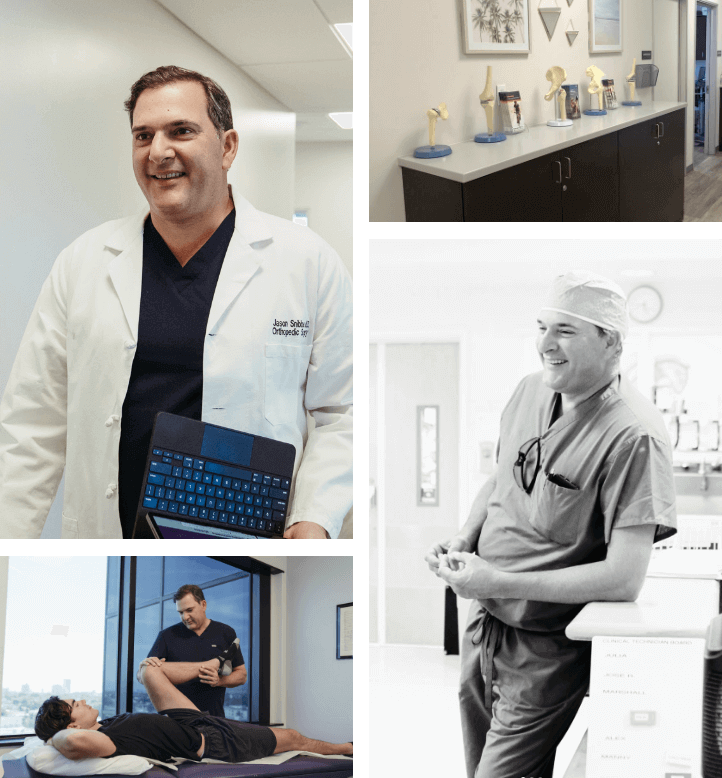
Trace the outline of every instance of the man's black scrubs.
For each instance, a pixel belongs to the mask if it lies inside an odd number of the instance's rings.
[[[181,623],[176,624],[161,631],[148,653],[148,657],[154,657],[171,662],[205,662],[217,656],[228,648],[237,637],[233,628],[223,623],[211,620],[200,636]],[[194,679],[188,682],[177,685],[178,690],[184,694],[196,705],[199,710],[207,712],[214,716],[224,717],[225,687],[219,686],[213,687]],[[244,659],[240,647],[231,662],[233,669],[244,664]]]
[[[199,420],[202,412],[203,356],[207,323],[216,286],[235,223],[235,208],[197,253],[182,267],[154,226],[150,214],[146,220],[143,238],[143,270],[137,346],[127,393],[123,406],[119,452],[119,495],[120,517],[124,537],[131,538],[139,501],[143,475],[155,416],[160,410]]]

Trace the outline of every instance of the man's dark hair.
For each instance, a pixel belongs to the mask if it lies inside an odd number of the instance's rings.
[[[175,603],[190,593],[198,603],[199,603],[205,600],[203,592],[197,585],[189,584],[180,587],[175,593],[173,597],[173,602]]]
[[[166,85],[180,81],[196,81],[202,85],[206,94],[208,116],[216,129],[219,138],[223,131],[233,129],[233,124],[230,101],[223,89],[211,79],[199,73],[176,66],[162,66],[141,76],[132,86],[130,97],[124,104],[125,110],[129,112],[131,127],[133,123],[133,113],[139,96],[144,90],[162,87]]]
[[[56,696],[50,696],[40,707],[36,716],[34,730],[37,736],[42,740],[46,742],[56,734],[61,731],[67,728],[71,721],[72,708],[70,704]]]

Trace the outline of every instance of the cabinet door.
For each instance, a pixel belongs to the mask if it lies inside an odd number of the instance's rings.
[[[463,221],[462,185],[457,182],[438,176],[402,167],[402,176],[404,196],[406,222],[445,221]]]
[[[619,131],[620,209],[621,221],[679,221],[683,218],[684,195],[684,123],[685,111],[683,109],[632,126]],[[659,130],[661,137],[656,137]]]
[[[464,209],[464,221],[562,221],[561,185],[555,182],[559,177],[558,152],[540,157],[488,175],[463,185]]]
[[[562,165],[562,200],[564,221],[619,221],[619,189],[617,133],[613,132],[563,150],[559,154]]]

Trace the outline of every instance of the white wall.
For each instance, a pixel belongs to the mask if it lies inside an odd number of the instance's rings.
[[[552,116],[555,107],[542,99],[550,86],[544,75],[551,65],[562,65],[568,73],[567,83],[579,83],[584,108],[588,107],[586,67],[594,63],[615,80],[618,96],[624,94],[624,83],[634,57],[640,62],[642,49],[653,49],[652,0],[626,0],[623,4],[623,54],[590,54],[588,38],[588,5],[586,0],[577,0],[570,6],[563,0],[557,0],[562,14],[550,42],[539,13],[537,0],[529,0],[531,32],[531,52],[527,55],[464,54],[459,0],[371,0],[369,25],[370,51],[370,111],[369,134],[370,162],[370,221],[404,221],[401,173],[395,160],[398,156],[413,153],[414,148],[428,143],[428,128],[425,110],[445,101],[451,114],[447,121],[437,123],[436,138],[439,143],[450,144],[471,140],[475,133],[485,129],[485,118],[477,97],[485,85],[487,65],[493,65],[493,81],[521,91],[525,121],[530,126],[543,123]],[[580,33],[570,48],[565,32],[570,18]],[[643,90],[642,100],[651,100],[650,90]]]
[[[352,212],[353,198],[352,176],[353,170],[352,159],[353,145],[351,141],[336,142],[297,142],[296,147],[295,196],[294,208],[307,209],[309,213],[309,227],[331,245],[340,256],[348,270],[352,274],[352,236],[353,216]]]
[[[352,569],[353,561],[351,557],[320,557],[288,557],[287,564],[287,714],[285,725],[298,730],[307,736],[340,743],[353,739],[353,660],[336,660],[336,605],[353,601]]]

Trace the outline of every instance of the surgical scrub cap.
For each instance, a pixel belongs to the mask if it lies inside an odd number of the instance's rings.
[[[603,328],[619,331],[623,339],[627,332],[627,308],[626,297],[622,289],[614,281],[590,274],[570,272],[555,279],[551,292],[542,310],[549,310],[568,314]]]

